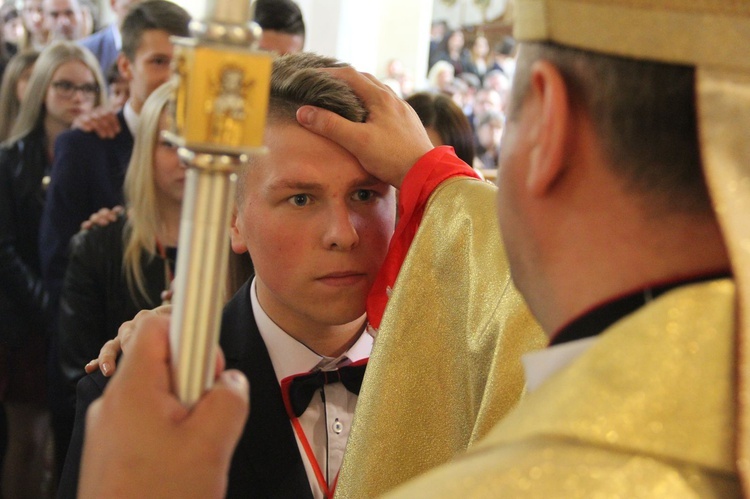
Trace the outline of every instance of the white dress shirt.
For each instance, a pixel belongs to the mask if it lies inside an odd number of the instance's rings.
[[[321,392],[315,395],[307,409],[299,419],[302,427],[329,487],[333,486],[341,465],[358,397],[347,390],[340,381],[323,386],[325,404]],[[289,376],[308,372],[315,369],[331,370],[340,365],[368,358],[372,349],[373,339],[369,334],[363,333],[349,350],[337,358],[326,357],[319,355],[297,340],[290,336],[274,323],[261,307],[257,298],[255,278],[250,289],[253,312],[259,331],[268,351],[278,382]],[[316,477],[313,466],[306,453],[299,435],[295,432],[297,443],[313,494],[316,499],[321,499],[325,496]]]
[[[523,355],[521,359],[524,367],[526,378],[526,388],[528,394],[535,390],[546,380],[575,361],[578,357],[582,355],[593,345],[598,338],[595,336],[553,346],[540,350],[530,352]]]
[[[127,126],[131,134],[135,138],[136,131],[140,120],[140,116],[132,107],[130,100],[128,100],[123,107],[123,116]]]

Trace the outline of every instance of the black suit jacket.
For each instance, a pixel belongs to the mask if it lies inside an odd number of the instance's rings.
[[[312,493],[292,428],[285,410],[280,388],[266,347],[258,330],[252,311],[248,283],[244,284],[224,309],[221,331],[220,344],[226,357],[227,367],[241,370],[249,379],[251,412],[231,463],[227,496],[231,498],[312,498]],[[84,433],[85,412],[91,402],[100,396],[108,380],[98,372],[82,379],[78,385],[78,398],[75,427],[58,493],[60,498],[74,498],[76,493]]]
[[[64,132],[56,139],[54,160],[51,173],[51,178],[41,223],[39,238],[41,265],[45,286],[50,296],[52,308],[57,306],[67,262],[69,240],[80,230],[80,223],[101,208],[110,208],[118,204],[123,204],[123,184],[127,167],[132,153],[134,140],[121,111],[117,116],[122,130],[113,139],[102,139],[92,132],[86,132],[76,129]]]

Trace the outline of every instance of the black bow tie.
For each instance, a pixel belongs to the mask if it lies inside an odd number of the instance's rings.
[[[288,378],[282,380],[282,388],[288,395],[289,404],[294,415],[298,418],[303,414],[309,405],[315,393],[326,384],[341,382],[347,390],[355,395],[359,395],[360,390],[367,363],[367,359],[348,366],[344,366],[332,371],[317,371]]]

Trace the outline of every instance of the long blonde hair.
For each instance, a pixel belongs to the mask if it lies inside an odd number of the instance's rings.
[[[154,150],[159,138],[159,126],[161,117],[175,88],[174,82],[169,81],[152,92],[143,105],[134,141],[133,151],[124,182],[124,193],[128,214],[128,218],[124,232],[125,248],[123,259],[123,268],[132,297],[137,301],[137,291],[149,304],[153,305],[147,293],[142,265],[142,256],[144,251],[150,262],[156,255],[157,236],[163,223],[163,217],[159,210],[154,174]]]
[[[99,91],[93,106],[105,105],[107,101],[106,92],[106,85],[97,61],[91,52],[73,42],[65,41],[58,41],[51,44],[44,49],[39,56],[30,77],[23,99],[18,118],[6,143],[11,144],[26,136],[40,125],[46,114],[45,101],[48,89],[55,71],[63,64],[70,61],[79,61],[86,65],[94,77],[99,87]]]
[[[16,121],[19,113],[21,104],[17,94],[17,87],[23,73],[29,68],[33,66],[39,56],[39,52],[32,50],[28,50],[17,54],[10,59],[3,74],[2,83],[0,86],[0,141],[4,141],[9,136],[11,129]]]

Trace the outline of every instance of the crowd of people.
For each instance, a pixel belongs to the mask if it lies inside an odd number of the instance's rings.
[[[513,37],[505,36],[493,49],[480,27],[473,28],[474,35],[469,45],[462,29],[449,30],[447,21],[434,21],[432,25],[427,77],[424,85],[416,84],[414,79],[399,59],[391,59],[381,80],[396,92],[398,96],[407,99],[416,93],[426,92],[430,94],[449,96],[462,112],[468,125],[473,144],[474,154],[467,162],[480,171],[497,169],[501,135],[510,93],[510,86],[515,66],[516,45]],[[461,131],[466,127],[462,122]]]
[[[750,11],[733,0],[718,0],[712,5],[682,0],[603,0],[560,15],[559,0],[517,0],[514,34],[522,48],[507,37],[494,49],[479,30],[468,46],[463,32],[436,21],[432,32],[428,89],[415,88],[396,59],[382,80],[330,58],[304,51],[305,25],[299,7],[292,0],[255,0],[255,17],[264,30],[259,46],[274,53],[263,155],[253,156],[239,169],[230,232],[232,253],[214,384],[193,407],[186,407],[172,394],[168,300],[176,266],[186,166],[162,132],[168,128],[174,36],[188,36],[190,15],[168,0],[110,0],[115,22],[99,27],[94,7],[77,0],[27,0],[3,5],[0,174],[0,390],[2,409],[0,497],[379,497],[591,497],[599,495],[679,497],[738,497],[750,481],[750,413],[741,401],[750,381],[747,221],[750,105],[745,57],[719,51],[735,33],[750,33]],[[711,49],[710,58],[674,41],[679,30]],[[650,43],[623,47],[623,37],[602,37],[622,29]],[[482,181],[480,169],[498,168],[498,186]]]
[[[103,342],[115,336],[119,325],[141,309],[158,305],[173,276],[184,170],[173,146],[160,139],[159,132],[168,126],[163,109],[171,90],[163,85],[171,78],[172,36],[189,36],[190,15],[176,3],[159,0],[111,0],[114,22],[101,27],[92,4],[77,0],[28,0],[22,3],[3,3],[2,58],[0,179],[0,270],[1,274],[0,397],[3,409],[0,448],[2,497],[50,497],[57,489],[74,427],[76,384],[85,374],[84,365],[97,355]],[[258,20],[266,29],[260,46],[281,53],[302,48],[305,27],[298,6],[292,2],[258,0]],[[244,280],[251,268],[248,257],[235,264],[234,281]],[[143,110],[152,93],[159,103]],[[93,230],[76,233],[95,222]],[[131,157],[138,166],[128,169]]]

